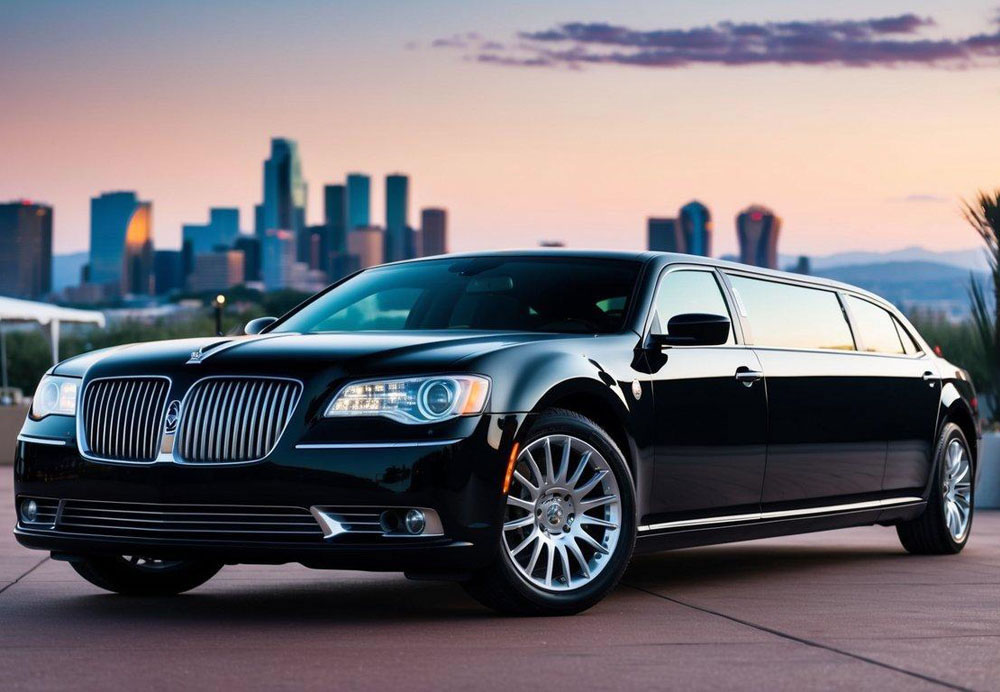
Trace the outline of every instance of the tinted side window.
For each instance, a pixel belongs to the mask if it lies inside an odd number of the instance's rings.
[[[903,326],[898,320],[894,318],[894,322],[904,347],[905,353],[909,355],[914,355],[922,352],[922,348],[917,343],[913,337]]]
[[[747,313],[754,345],[808,349],[854,350],[853,337],[836,295],[831,291],[739,276],[730,276],[731,283]]]
[[[892,354],[904,354],[905,350],[899,336],[893,317],[885,310],[867,301],[848,295],[847,302],[858,332],[859,339],[864,350],[868,352]]]
[[[652,328],[653,333],[667,334],[669,320],[676,315],[695,313],[720,315],[732,319],[714,272],[699,270],[678,270],[666,274],[660,284],[655,303],[656,313]],[[727,344],[735,343],[731,328]]]

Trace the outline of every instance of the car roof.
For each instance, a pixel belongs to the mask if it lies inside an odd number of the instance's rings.
[[[535,248],[458,253],[417,258],[392,263],[397,264],[439,259],[467,259],[491,257],[559,257],[593,259],[626,260],[654,264],[661,267],[676,263],[697,264],[787,281],[849,292],[864,296],[898,313],[897,309],[885,298],[853,285],[821,277],[752,266],[733,261],[680,253],[653,251],[638,251],[539,247]]]

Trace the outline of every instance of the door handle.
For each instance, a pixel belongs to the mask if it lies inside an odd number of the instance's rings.
[[[746,387],[752,387],[754,383],[764,378],[764,373],[745,366],[741,366],[736,370],[735,379]]]
[[[926,382],[928,382],[929,386],[933,387],[936,381],[940,379],[938,375],[930,371],[923,372],[922,379]]]

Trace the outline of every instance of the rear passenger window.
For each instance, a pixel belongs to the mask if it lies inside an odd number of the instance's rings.
[[[894,322],[907,355],[913,355],[921,353],[922,349],[917,343],[913,337],[902,325],[896,318]]]
[[[856,326],[861,347],[867,352],[890,354],[904,354],[905,350],[894,319],[890,313],[870,302],[851,296],[847,296],[847,303]]]
[[[658,334],[667,334],[669,320],[676,315],[694,313],[719,315],[731,319],[726,303],[717,280],[713,272],[700,270],[678,270],[666,274],[659,287],[655,303],[656,311],[652,331]],[[731,328],[726,344],[734,344],[733,332]]]
[[[749,320],[753,345],[805,349],[855,350],[853,338],[836,293],[830,291],[734,275],[729,277]]]

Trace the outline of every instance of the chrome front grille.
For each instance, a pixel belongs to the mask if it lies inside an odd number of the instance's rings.
[[[323,532],[307,508],[290,506],[169,504],[155,504],[85,500],[63,500],[55,530],[61,532],[140,538],[178,538],[212,540],[271,541],[322,540]]]
[[[301,395],[301,384],[295,381],[273,378],[233,377],[206,378],[196,383],[187,394],[182,410],[180,423],[175,440],[174,455],[181,461],[191,463],[234,463],[255,461],[264,458],[272,451],[289,420]]]
[[[160,447],[163,418],[170,382],[164,378],[146,377],[131,378],[116,378],[95,380],[88,385],[83,397],[82,416],[87,448],[90,454],[106,459],[139,462],[150,462],[156,460]]]

